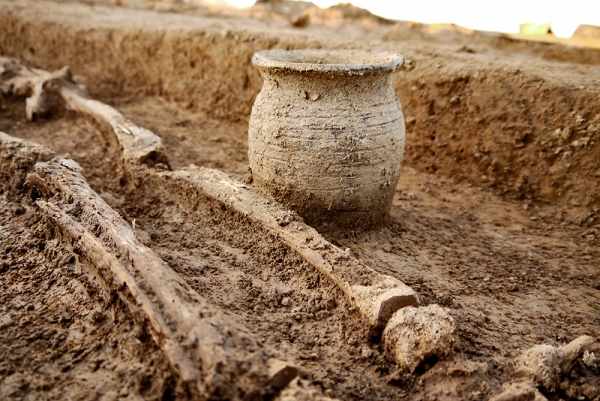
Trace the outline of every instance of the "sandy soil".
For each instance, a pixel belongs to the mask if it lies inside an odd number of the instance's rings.
[[[178,378],[141,324],[135,324],[123,310],[123,305],[117,302],[88,276],[73,253],[61,246],[60,239],[37,214],[35,207],[7,202],[2,196],[0,203],[3,212],[0,221],[2,238],[2,269],[0,354],[2,358],[0,365],[0,399],[135,399],[141,397],[149,399],[167,399],[177,395],[185,399],[185,394],[177,391]]]
[[[396,277],[416,289],[423,304],[437,303],[446,307],[457,323],[459,339],[454,355],[409,375],[384,358],[378,337],[364,329],[338,289],[264,231],[212,202],[200,199],[196,211],[189,215],[150,191],[134,193],[125,185],[114,161],[117,150],[90,120],[68,112],[29,124],[24,118],[23,99],[1,98],[0,131],[48,146],[59,154],[69,153],[82,167],[91,186],[130,223],[135,219],[137,234],[197,291],[255,333],[265,343],[285,353],[301,367],[300,376],[321,388],[326,395],[342,399],[487,399],[515,378],[512,360],[534,344],[561,345],[583,334],[600,337],[600,227],[597,215],[600,205],[600,127],[598,51],[469,34],[438,35],[397,25],[367,25],[354,21],[310,26],[294,32],[281,21],[233,17],[151,13],[121,9],[103,14],[104,26],[67,40],[57,27],[72,31],[78,11],[95,23],[94,11],[73,6],[72,16],[62,8],[41,23],[31,22],[40,9],[17,10],[25,2],[0,3],[0,18],[7,23],[5,32],[28,26],[28,39],[0,35],[1,50],[49,70],[69,63],[94,94],[164,140],[173,169],[193,164],[217,168],[241,179],[247,178],[247,118],[261,79],[248,63],[248,55],[262,47],[347,46],[342,36],[364,37],[351,46],[399,50],[410,60],[394,81],[407,119],[407,151],[389,222],[384,228],[363,233],[343,233],[327,227],[323,234],[379,271]],[[85,274],[84,264],[48,227],[23,192],[18,203],[0,198],[1,353],[0,393],[6,399],[73,398],[186,398],[176,376],[143,327]],[[578,362],[556,393],[545,393],[549,400],[600,398],[600,371]],[[180,47],[147,67],[149,76],[140,76],[141,48],[157,38],[156,50],[177,42]],[[93,43],[98,66],[88,65],[81,43]],[[145,36],[130,27],[144,20],[157,22]],[[101,67],[114,61],[112,42],[126,55],[109,70]],[[186,43],[196,28],[206,31],[201,42]],[[210,66],[202,71],[193,66],[211,51]],[[52,39],[39,39],[38,26],[51,27]],[[172,30],[177,21],[196,21],[185,29]],[[125,28],[119,16],[136,16]],[[185,66],[171,55],[181,51]],[[209,36],[227,25],[225,35]],[[105,38],[104,28],[120,39]]]

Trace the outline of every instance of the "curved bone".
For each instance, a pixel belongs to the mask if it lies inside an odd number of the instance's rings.
[[[169,164],[161,138],[146,129],[137,126],[112,107],[98,101],[90,99],[85,95],[85,89],[72,81],[71,73],[68,66],[51,73],[42,70],[26,67],[15,60],[0,56],[0,65],[4,79],[0,80],[0,93],[19,96],[29,96],[26,100],[26,110],[28,121],[47,114],[52,107],[50,94],[58,94],[64,101],[67,108],[92,117],[102,125],[111,135],[115,135],[122,149],[122,157],[125,164],[137,166],[144,164],[152,166],[160,162],[169,169]]]

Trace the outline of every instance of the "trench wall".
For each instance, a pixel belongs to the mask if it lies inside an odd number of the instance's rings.
[[[19,58],[31,65],[53,70],[69,64],[75,74],[82,76],[94,96],[104,99],[135,94],[159,95],[223,121],[246,121],[263,80],[250,62],[255,51],[271,48],[345,47],[386,49],[399,52],[412,61],[395,76],[394,86],[402,102],[407,124],[407,149],[404,163],[420,170],[489,188],[507,198],[558,204],[593,215],[600,206],[600,92],[600,67],[578,63],[553,62],[530,56],[492,51],[485,54],[470,54],[443,46],[424,45],[413,41],[349,42],[333,33],[329,36],[279,28],[269,29],[263,23],[242,19],[215,18],[40,1],[0,1],[0,54]]]

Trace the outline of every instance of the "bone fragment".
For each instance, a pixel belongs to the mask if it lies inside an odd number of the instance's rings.
[[[558,353],[561,363],[561,372],[565,374],[569,372],[574,363],[576,359],[580,356],[587,350],[588,350],[595,341],[594,337],[584,335],[577,338],[571,342],[565,345],[558,348]]]
[[[556,347],[545,344],[537,345],[525,351],[517,361],[516,366],[517,372],[550,391],[554,391],[558,383],[561,374],[559,354]]]
[[[162,180],[158,185],[164,187],[174,199],[184,205],[197,198],[198,191],[222,203],[227,207],[262,225],[267,230],[278,237],[289,247],[300,254],[304,259],[339,287],[356,306],[368,325],[373,328],[382,328],[390,318],[398,309],[408,306],[418,306],[418,298],[414,290],[395,278],[381,274],[354,257],[324,239],[316,230],[304,223],[300,217],[279,203],[270,201],[255,190],[251,186],[243,185],[233,180],[226,174],[217,170],[193,166],[182,171],[158,173],[157,177]]]
[[[71,81],[71,74],[68,67],[63,67],[62,69],[51,73],[47,73],[45,72],[39,76],[34,86],[32,95],[26,99],[26,115],[28,120],[32,121],[39,117],[45,117],[53,106],[51,97],[45,88],[52,83],[56,81]]]
[[[431,359],[436,360],[453,353],[455,341],[455,326],[453,318],[440,306],[433,304],[425,307],[407,307],[396,312],[387,324],[382,337],[383,346],[386,351],[398,365],[412,373],[424,362]]]
[[[42,70],[26,67],[15,60],[0,56],[0,65],[8,78],[0,80],[0,93],[18,96],[29,96],[26,100],[26,108],[27,118],[31,120],[47,114],[52,106],[50,101],[51,95],[59,95],[64,101],[67,108],[91,117],[98,121],[110,135],[114,135],[118,141],[122,149],[123,162],[131,167],[145,164],[151,167],[160,162],[168,168],[169,164],[161,138],[149,131],[134,124],[115,109],[103,103],[88,98],[83,87],[77,85],[73,82],[70,70],[66,67],[51,73]]]
[[[0,93],[13,96],[29,96],[33,93],[35,86],[40,79],[48,75],[46,71],[41,70],[24,66],[16,60],[0,56],[0,67],[2,71],[3,78],[0,82]]]

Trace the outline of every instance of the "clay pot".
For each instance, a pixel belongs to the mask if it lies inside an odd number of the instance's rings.
[[[308,223],[319,226],[329,223],[352,228],[366,228],[380,224],[388,215],[400,172],[405,140],[405,123],[398,98],[392,87],[393,73],[404,62],[400,54],[353,50],[271,50],[255,53],[253,60],[265,82],[253,106],[249,127],[249,159],[254,183],[266,189],[275,197],[302,215]]]

